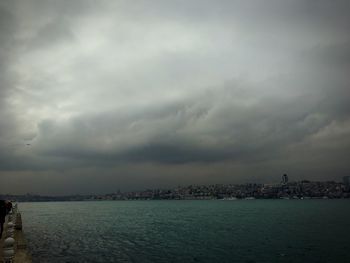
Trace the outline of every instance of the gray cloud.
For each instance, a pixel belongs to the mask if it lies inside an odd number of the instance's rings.
[[[338,179],[347,173],[346,157],[350,149],[349,67],[350,39],[348,32],[350,4],[346,1],[302,1],[284,2],[271,0],[267,2],[225,1],[139,1],[131,3],[127,1],[31,1],[3,2],[0,7],[0,192],[75,193],[112,191],[116,188],[126,189],[165,186],[192,183],[209,183],[254,181],[261,182],[277,180],[282,172],[292,173],[294,179],[307,178],[318,180]]]

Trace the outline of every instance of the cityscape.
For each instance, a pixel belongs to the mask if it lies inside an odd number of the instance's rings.
[[[118,190],[114,193],[99,195],[78,195],[56,196],[46,196],[31,194],[21,195],[1,194],[0,198],[10,200],[15,200],[21,202],[63,201],[80,201],[127,200],[218,200],[259,199],[331,199],[350,198],[350,176],[344,176],[342,182],[328,181],[310,181],[306,180],[298,181],[289,181],[288,175],[284,174],[281,179],[281,182],[276,184],[258,184],[254,183],[238,184],[223,184],[201,185],[193,185],[178,187],[171,189],[150,189],[139,191],[134,191],[122,192]]]

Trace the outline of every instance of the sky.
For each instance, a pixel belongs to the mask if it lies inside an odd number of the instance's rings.
[[[0,193],[22,194],[27,193],[55,195],[101,193],[182,186],[194,184],[249,183],[279,183],[282,174],[288,173],[290,180],[341,180],[342,176],[350,175],[349,163],[350,149],[350,1],[297,0],[293,1],[267,0],[220,0],[164,0],[106,1],[2,0],[0,4]]]

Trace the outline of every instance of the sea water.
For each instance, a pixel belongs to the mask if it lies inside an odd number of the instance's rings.
[[[233,201],[207,200],[205,201],[119,201],[20,203],[19,208],[22,213],[23,229],[28,240],[30,250],[33,256],[33,262],[204,262],[350,262],[350,200],[239,200]]]

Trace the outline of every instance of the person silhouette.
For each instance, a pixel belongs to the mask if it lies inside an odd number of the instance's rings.
[[[7,213],[7,209],[5,200],[0,200],[0,238],[2,237],[3,229],[4,224],[6,215]]]
[[[13,206],[11,201],[7,201],[7,203],[5,200],[6,208],[6,214],[7,214],[11,213],[9,212],[13,210],[12,209]]]

